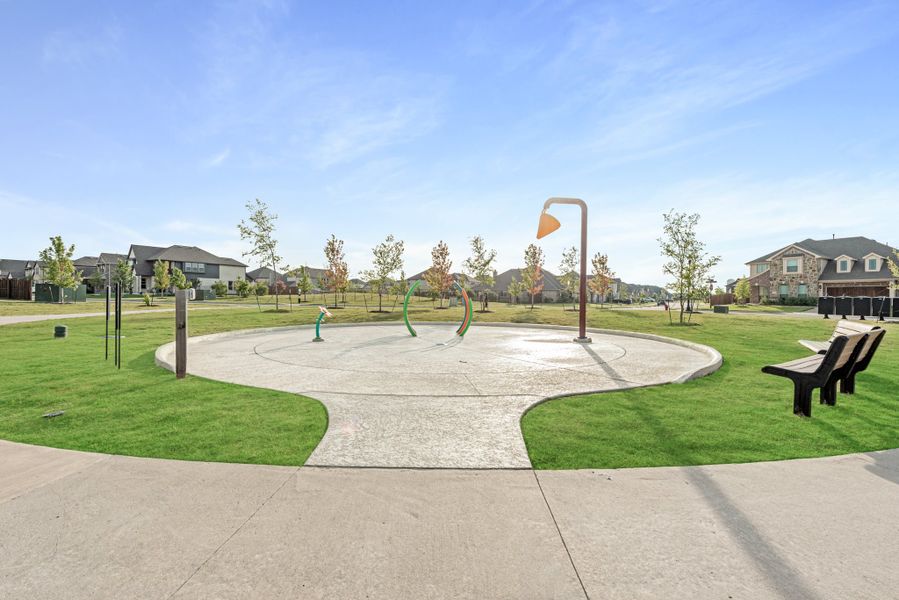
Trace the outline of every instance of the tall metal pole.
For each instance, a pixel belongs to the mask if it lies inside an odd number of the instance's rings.
[[[586,336],[587,280],[587,205],[583,200],[575,198],[554,198],[547,199],[542,210],[546,211],[552,204],[566,204],[579,206],[581,210],[580,278],[579,292],[580,296],[579,317],[579,334],[575,341],[582,343],[591,343],[592,340]]]
[[[177,380],[185,377],[186,373],[188,328],[187,315],[187,290],[178,289],[175,293],[175,340],[176,362],[175,371]]]
[[[105,337],[105,360],[109,361],[108,360],[108,347],[109,329],[110,307],[110,287],[108,283],[106,286],[106,322],[105,326],[106,330]]]

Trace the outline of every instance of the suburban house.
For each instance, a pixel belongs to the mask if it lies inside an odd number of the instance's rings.
[[[41,266],[39,261],[33,260],[0,259],[0,278],[11,279],[31,279],[36,282],[40,282],[41,276]]]
[[[885,297],[895,294],[895,290],[891,284],[895,283],[889,268],[888,260],[895,257],[895,248],[865,237],[850,237],[819,240],[808,239],[793,243],[749,262],[750,302],[757,303],[768,300],[784,300],[790,298],[816,298],[820,296],[858,296]]]
[[[542,302],[546,300],[553,301],[557,301],[561,298],[564,287],[560,282],[557,276],[551,272],[544,269],[542,270],[543,280],[543,288],[541,292],[535,296],[535,301]],[[499,299],[511,298],[509,291],[509,286],[513,279],[520,283],[522,280],[522,268],[515,268],[506,271],[495,276],[495,281],[493,289],[498,295]],[[518,297],[519,301],[530,301],[530,294],[524,291]]]
[[[193,282],[196,288],[209,290],[215,281],[221,281],[227,284],[229,293],[234,293],[234,282],[247,277],[246,269],[247,265],[234,259],[216,256],[198,247],[174,245],[166,248],[132,244],[125,259],[132,263],[135,275],[132,293],[144,293],[155,289],[154,276],[154,265],[157,260],[168,261],[171,268],[176,267],[183,271],[189,281]]]
[[[271,287],[278,280],[282,280],[290,287],[295,288],[298,281],[298,277],[294,275],[288,275],[277,272],[267,267],[260,267],[246,273],[246,280],[257,282],[262,281],[267,282]],[[308,273],[312,287],[311,291],[320,292],[322,288],[320,283],[323,278],[325,273],[325,269],[309,267],[305,267]]]

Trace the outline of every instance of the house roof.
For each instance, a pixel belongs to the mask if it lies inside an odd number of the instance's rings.
[[[522,279],[521,273],[523,269],[517,268],[511,269],[497,275],[495,279],[494,290],[498,292],[507,292],[513,276],[519,283]],[[544,269],[542,270],[544,287],[544,291],[561,291],[563,287],[554,273]]]
[[[256,281],[259,280],[273,281],[277,278],[283,279],[284,275],[273,270],[267,267],[261,267],[247,272],[246,275],[248,279]]]
[[[0,273],[3,277],[24,278],[26,277],[26,272],[34,268],[36,264],[36,261],[30,260],[0,259]]]
[[[98,258],[98,264],[109,265],[114,265],[118,263],[121,259],[122,261],[127,260],[127,255],[112,253],[103,253],[101,252]]]
[[[186,246],[174,245],[167,248],[162,249],[158,252],[150,256],[147,260],[160,260],[180,262],[197,262],[230,266],[241,266],[245,267],[248,265],[230,258],[217,256],[198,247],[192,246]]]
[[[876,253],[882,256],[891,256],[895,250],[889,246],[872,239],[861,236],[819,240],[808,239],[790,244],[773,252],[748,262],[747,264],[766,262],[772,257],[792,246],[796,246],[821,258],[832,259],[841,255],[847,255],[858,259],[872,252]]]

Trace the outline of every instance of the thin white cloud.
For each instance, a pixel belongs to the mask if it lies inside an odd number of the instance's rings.
[[[45,63],[76,64],[81,65],[97,59],[106,59],[118,54],[120,44],[123,37],[123,28],[115,22],[95,29],[63,29],[54,31],[47,35],[42,44],[42,58]]]
[[[231,152],[230,148],[225,148],[224,150],[205,159],[201,163],[202,167],[207,168],[215,168],[221,166],[229,157]]]

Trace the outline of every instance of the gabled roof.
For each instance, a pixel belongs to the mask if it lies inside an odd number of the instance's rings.
[[[875,240],[861,236],[851,237],[820,240],[814,240],[810,238],[788,245],[778,250],[751,261],[745,264],[767,262],[773,257],[793,246],[798,247],[820,258],[831,260],[835,257],[842,255],[859,258],[873,252],[885,256],[892,256],[894,249]]]
[[[495,279],[494,290],[498,292],[507,292],[513,276],[517,281],[521,282],[522,278],[521,274],[523,269],[518,268],[516,269],[510,269],[497,275]],[[561,291],[563,287],[554,273],[544,269],[542,271],[543,277],[544,291]]]
[[[37,264],[37,261],[30,260],[0,259],[0,276],[16,278],[25,278],[28,271],[33,270]]]
[[[232,266],[241,266],[246,267],[247,265],[231,258],[221,257],[215,255],[198,247],[192,246],[186,246],[174,245],[157,252],[146,259],[154,261],[159,260],[182,262],[196,262]]]
[[[99,257],[88,256],[84,256],[73,260],[73,264],[77,267],[96,267],[99,261]]]
[[[283,279],[284,275],[273,270],[267,267],[260,267],[246,273],[247,279],[255,281],[261,280],[268,281],[274,281],[277,279]]]
[[[108,253],[103,253],[101,252],[98,258],[98,264],[107,265],[114,265],[118,263],[121,259],[122,261],[127,260],[127,255],[122,254]]]

